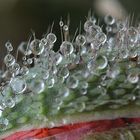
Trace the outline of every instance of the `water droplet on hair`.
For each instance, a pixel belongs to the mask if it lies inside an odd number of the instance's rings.
[[[58,96],[62,97],[66,97],[69,96],[70,91],[69,90],[67,87],[61,87],[63,88],[59,89]]]
[[[71,42],[66,41],[62,42],[62,43],[60,47],[60,52],[61,50],[62,54],[67,56],[68,55],[72,54],[74,50],[74,48]]]
[[[55,83],[55,79],[53,78],[49,78],[46,82],[46,87],[48,88],[52,88],[53,87]]]
[[[138,32],[134,27],[130,27],[129,29],[128,27],[127,33],[128,39],[131,44],[132,45],[133,45],[137,42],[138,38]]]
[[[106,42],[107,38],[107,37],[104,33],[100,32],[96,34],[95,38],[95,42],[100,45],[100,44],[104,44]]]
[[[0,131],[2,131],[6,130],[7,127],[9,123],[9,120],[5,118],[0,118]]]
[[[98,56],[96,59],[96,65],[98,69],[103,69],[107,67],[108,63],[108,61],[106,57],[104,56]]]
[[[139,81],[139,77],[138,74],[130,74],[127,76],[127,80],[131,83],[134,84],[138,82]]]
[[[79,80],[74,76],[69,76],[66,81],[66,85],[70,88],[74,89],[77,88],[78,84],[79,84]]]
[[[58,72],[58,76],[61,77],[65,78],[66,79],[69,75],[69,71],[67,67],[62,67]]]
[[[6,41],[5,47],[6,47],[8,52],[9,52],[13,51],[13,47],[11,43],[8,41],[7,43]]]
[[[80,35],[80,33],[76,38],[76,44],[80,46],[82,46],[86,43],[86,39],[84,35]]]
[[[40,40],[36,39],[34,39],[30,44],[30,48],[31,50],[34,55],[38,55],[42,54],[44,50],[44,46],[41,42]]]
[[[7,54],[4,58],[4,63],[5,63],[7,67],[11,66],[15,63],[15,59],[13,55],[9,54]]]
[[[56,65],[58,65],[62,62],[63,58],[61,54],[60,53],[56,53],[54,56],[54,58],[53,58]]]
[[[31,84],[30,82],[29,88],[34,92],[32,93],[37,93],[38,94],[43,92],[45,88],[45,84],[43,80],[36,79],[32,79]]]
[[[87,33],[87,37],[86,35],[87,42],[91,42],[95,41],[95,37],[98,33],[102,32],[101,28],[99,26],[95,25],[94,26],[90,26],[88,32]]]
[[[80,88],[80,90],[79,91],[81,95],[83,95],[87,94],[87,88]]]
[[[69,29],[70,28],[66,25],[64,25],[63,28],[64,31],[68,31]]]
[[[21,74],[23,75],[27,75],[29,72],[29,70],[27,66],[23,66],[20,71]]]
[[[115,23],[115,18],[110,15],[106,15],[104,19],[106,24],[109,25],[111,25]]]
[[[13,98],[7,98],[3,101],[3,105],[6,107],[13,108],[15,105],[15,100],[14,102]]]
[[[87,20],[84,24],[84,29],[87,33],[88,32],[90,27],[94,25],[95,25],[93,21],[91,20]]]
[[[54,44],[56,42],[57,38],[55,34],[53,33],[49,33],[46,38],[48,42]]]
[[[27,61],[27,62],[30,66],[33,62],[32,58],[28,58]]]
[[[16,77],[12,79],[10,83],[11,87],[14,93],[15,92],[17,94],[21,94],[22,93],[26,90],[27,86],[25,80],[19,77]]]
[[[79,102],[75,104],[75,107],[78,112],[83,112],[85,110],[86,106],[84,102]]]
[[[89,61],[87,65],[87,69],[88,68],[90,72],[94,72],[96,68],[95,65],[95,59],[94,61],[93,59]]]
[[[30,49],[28,47],[28,43],[26,42],[22,42],[18,47],[19,51],[23,54],[26,55],[30,55],[32,53]]]
[[[20,65],[18,63],[14,63],[14,65],[12,67],[12,71],[17,74],[18,74],[20,69]]]
[[[60,27],[63,27],[64,24],[63,21],[60,21],[59,24]]]

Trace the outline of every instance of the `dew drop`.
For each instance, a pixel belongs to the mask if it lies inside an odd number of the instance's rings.
[[[23,54],[26,55],[30,55],[32,53],[30,49],[28,47],[28,43],[26,42],[22,42],[18,47],[19,51]]]
[[[54,44],[56,42],[57,38],[55,34],[53,33],[49,33],[46,38],[48,42]]]
[[[7,98],[3,101],[3,105],[6,107],[13,108],[15,105],[15,100],[14,102],[13,98]]]
[[[27,61],[27,62],[30,66],[33,62],[32,58],[28,58]]]
[[[84,24],[84,29],[87,33],[88,32],[90,27],[94,25],[95,25],[93,21],[91,20],[87,20]]]
[[[12,79],[10,83],[11,87],[14,93],[15,92],[16,94],[20,94],[23,93],[26,89],[27,86],[25,80],[19,77],[16,77]]]
[[[130,48],[129,53],[130,58],[136,58],[138,54],[138,50],[137,52],[135,49],[131,49]]]
[[[69,29],[70,28],[66,25],[64,25],[63,28],[64,31],[68,31]]]
[[[65,80],[69,75],[69,71],[67,67],[62,67],[58,72],[58,76],[61,77],[63,77]]]
[[[83,95],[87,94],[87,88],[80,88],[80,90],[79,90],[81,95]]]
[[[100,32],[98,33],[97,33],[95,37],[95,41],[99,44],[104,44],[106,42],[107,38],[107,37],[104,33]]]
[[[80,46],[82,46],[86,43],[86,39],[84,35],[80,35],[80,33],[76,38],[76,44]]]
[[[62,54],[67,56],[68,55],[72,54],[74,50],[72,43],[67,41],[66,41],[62,42],[62,43],[60,47],[60,52],[61,50]]]
[[[34,55],[38,55],[42,54],[44,50],[44,46],[41,42],[40,40],[36,39],[34,39],[30,44],[30,48],[31,50]]]
[[[122,48],[119,53],[119,56],[124,59],[126,59],[127,58],[129,54],[127,49],[126,48]]]
[[[24,61],[26,61],[27,57],[26,59],[26,56],[23,56],[22,59]]]
[[[51,73],[55,75],[57,72],[58,71],[56,65],[52,65],[50,72]]]
[[[107,72],[107,76],[114,79],[120,74],[120,67],[119,66],[115,66],[111,68],[112,69]]]
[[[58,65],[62,62],[63,58],[61,54],[60,53],[56,53],[54,57],[54,61],[56,65]]]
[[[7,43],[6,41],[5,47],[6,47],[8,52],[9,52],[13,51],[13,47],[11,43],[8,41]]]
[[[132,42],[132,44],[137,42],[138,36],[138,32],[134,27],[130,27],[127,31],[128,38],[130,42],[131,44]]]
[[[6,130],[7,127],[9,123],[9,120],[5,118],[0,118],[0,132],[2,129],[2,131]]]
[[[69,58],[70,58],[70,63],[77,64],[79,64],[80,60],[80,58],[79,54],[72,53]]]
[[[16,73],[19,72],[20,68],[20,65],[18,63],[14,63],[14,65],[12,67],[12,71]]]
[[[81,56],[87,53],[87,48],[84,46],[82,46],[80,50],[80,54]]]
[[[115,18],[110,15],[106,15],[104,19],[106,24],[109,25],[111,25],[115,23]]]
[[[101,70],[101,69],[105,69],[107,67],[108,63],[108,61],[106,57],[104,56],[99,56],[96,58],[96,62],[97,68]]]
[[[86,106],[84,102],[80,102],[82,103],[76,103],[75,107],[78,112],[83,112],[85,110]]]
[[[106,95],[107,91],[106,88],[103,87],[99,85],[98,88],[99,92],[103,95]]]
[[[59,25],[61,27],[63,27],[64,24],[63,21],[60,20]]]
[[[106,29],[107,33],[112,32],[112,27],[111,26],[107,26]]]
[[[45,84],[43,80],[36,79],[32,79],[31,84],[30,82],[29,88],[34,92],[32,93],[36,93],[39,94],[43,92],[45,88]]]
[[[11,89],[9,85],[5,86],[4,86],[1,93],[2,93],[3,97],[3,98],[8,97],[9,97],[10,92],[11,94]]]
[[[84,81],[83,80],[80,84],[81,87],[87,89],[88,87],[88,82]]]
[[[91,73],[92,72],[95,71],[95,67],[96,69],[95,64],[95,59],[94,61],[93,59],[89,61],[87,65],[87,67]]]
[[[27,66],[23,66],[20,71],[21,74],[23,75],[27,75],[29,72],[29,70]]]
[[[47,39],[46,38],[42,38],[41,41],[42,45],[46,45],[47,43]]]
[[[49,71],[43,71],[43,79],[46,80],[49,78],[49,73],[50,75]]]
[[[92,26],[90,26],[88,32],[91,36],[92,34],[92,37],[96,37],[94,36],[96,35],[101,32],[102,32],[102,28],[101,30],[100,26],[94,25]]]
[[[66,85],[70,88],[74,89],[77,88],[78,84],[79,84],[79,80],[74,76],[69,76],[66,81]]]
[[[121,30],[125,29],[126,25],[126,23],[120,20],[117,21],[117,26],[119,30]]]
[[[62,97],[68,97],[70,92],[69,93],[69,89],[67,87],[63,87],[59,89],[58,95]]]
[[[53,78],[49,78],[46,83],[46,87],[48,88],[52,88],[53,87],[55,83],[55,79]]]
[[[5,63],[7,67],[11,66],[15,63],[15,59],[13,55],[9,54],[7,54],[4,58],[4,63]]]
[[[127,80],[131,83],[134,84],[138,82],[139,81],[139,77],[138,74],[130,74],[127,76]]]

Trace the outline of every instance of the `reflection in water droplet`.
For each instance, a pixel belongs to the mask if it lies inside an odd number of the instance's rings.
[[[0,118],[0,131],[2,131],[6,130],[7,126],[8,126],[9,122],[8,120],[4,118]]]
[[[68,77],[68,79],[66,81],[66,83],[68,87],[73,89],[77,88],[77,87],[79,83],[78,79],[74,76],[72,76]]]
[[[60,52],[61,50],[62,54],[67,56],[68,55],[72,54],[74,50],[74,48],[71,42],[66,41],[62,42],[62,43],[60,47]]]
[[[86,39],[84,35],[80,35],[80,34],[76,37],[76,41],[77,45],[82,46],[86,43]]]
[[[42,54],[44,50],[44,46],[41,42],[40,40],[36,39],[34,40],[30,43],[30,48],[32,52],[34,55],[38,55]]]
[[[3,101],[3,105],[6,107],[13,108],[15,105],[15,101],[11,98],[7,98],[9,99],[6,99]]]
[[[11,66],[15,63],[15,59],[13,55],[9,54],[7,54],[4,58],[4,62],[7,67]]]
[[[30,88],[34,93],[38,93],[38,94],[43,92],[45,88],[45,84],[43,80],[36,79],[32,79],[32,81],[29,86],[30,86]]]
[[[99,56],[96,58],[96,62],[97,68],[101,70],[102,69],[106,68],[108,64],[108,61],[106,57],[104,56]]]
[[[115,23],[115,18],[110,15],[106,15],[104,19],[104,20],[107,25],[111,25]]]
[[[49,43],[55,43],[57,39],[56,35],[52,33],[49,33],[46,38]]]
[[[65,97],[69,96],[69,89],[66,87],[61,87],[63,88],[59,89],[58,96]]]
[[[95,25],[93,21],[91,20],[87,20],[84,24],[84,29],[87,33],[88,32],[90,27],[94,25]]]
[[[130,74],[127,76],[127,80],[131,83],[134,84],[138,82],[139,81],[139,77],[138,74]]]
[[[10,83],[11,87],[14,93],[15,92],[17,94],[23,93],[26,89],[27,86],[25,80],[19,77],[15,78],[14,77]]]
[[[67,67],[62,67],[58,72],[58,76],[59,76],[63,78],[67,78],[69,75],[69,71]]]

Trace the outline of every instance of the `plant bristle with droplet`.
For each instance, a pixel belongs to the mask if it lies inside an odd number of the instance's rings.
[[[138,111],[140,106],[140,47],[140,26],[134,27],[129,25],[128,20],[118,20],[110,16],[105,16],[106,29],[106,33],[103,32],[102,27],[99,26],[94,18],[88,18],[83,25],[84,32],[75,33],[74,39],[70,39],[69,34],[69,25],[64,25],[63,21],[60,21],[59,26],[60,26],[62,41],[57,52],[54,50],[55,44],[57,40],[57,36],[51,31],[41,39],[37,39],[35,36],[28,41],[30,42],[22,42],[17,49],[23,53],[22,63],[17,61],[17,58],[12,54],[13,48],[11,43],[7,42],[5,45],[7,52],[4,58],[3,62],[5,66],[5,70],[0,70],[0,134],[8,132],[14,128],[20,128],[25,125],[25,126],[30,124],[36,127],[41,125],[41,127],[53,127],[80,121],[80,122],[101,119],[111,119],[119,117],[140,117],[140,111]],[[84,117],[80,119],[72,116],[81,114],[94,114],[93,117]],[[103,114],[105,110],[107,113]]]

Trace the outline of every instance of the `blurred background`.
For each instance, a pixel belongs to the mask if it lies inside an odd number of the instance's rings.
[[[19,45],[21,41],[24,41],[28,39],[30,34],[31,34],[31,29],[35,31],[36,33],[37,38],[39,38],[47,31],[47,27],[52,24],[53,20],[55,23],[54,28],[54,32],[58,32],[59,31],[58,26],[60,18],[62,16],[64,20],[67,19],[68,13],[70,16],[70,21],[71,23],[70,32],[74,33],[74,32],[79,24],[80,20],[83,22],[86,20],[86,17],[90,9],[94,11],[97,16],[102,16],[107,13],[108,13],[112,14],[118,18],[121,18],[127,15],[135,13],[134,14],[134,20],[139,19],[140,7],[139,9],[140,1],[140,0],[0,0],[0,51],[0,55],[2,54],[1,52],[4,51],[4,45],[6,41],[10,40],[14,46],[15,46]]]

